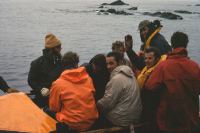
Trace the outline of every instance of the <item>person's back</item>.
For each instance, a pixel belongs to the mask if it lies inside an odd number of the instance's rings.
[[[84,67],[79,67],[81,68],[74,68],[66,69],[61,75],[52,85],[50,95],[49,104],[50,110],[56,112],[56,118],[59,122],[63,122],[71,128],[78,131],[81,131],[89,129],[98,117],[98,113],[96,107],[94,96],[95,90],[93,86],[92,80],[87,73]]]
[[[200,83],[200,69],[198,64],[188,58],[186,48],[188,41],[187,35],[181,32],[175,32],[172,37],[172,43],[173,49],[172,53],[168,55],[167,60],[160,63],[156,68],[150,77],[146,84],[146,89],[154,92],[157,90],[160,94],[160,101],[157,110],[157,122],[159,127],[161,131],[165,131],[188,132],[193,132],[192,130],[197,124],[199,120],[199,106],[198,101],[199,103],[200,86],[199,81]]]

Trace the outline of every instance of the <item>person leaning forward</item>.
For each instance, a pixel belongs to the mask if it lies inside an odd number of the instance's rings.
[[[50,93],[49,103],[50,111],[52,111],[56,113],[55,117],[59,122],[64,124],[62,128],[60,130],[64,129],[65,131],[63,132],[71,132],[67,130],[72,129],[76,131],[84,131],[90,128],[98,117],[98,112],[96,106],[94,97],[95,89],[92,80],[86,71],[87,70],[83,67],[78,67],[79,58],[77,54],[73,52],[67,52],[63,57],[62,62],[65,69],[62,73],[60,77],[54,82],[53,82]]]
[[[134,123],[138,123],[140,119],[140,115],[142,108],[140,96],[140,90],[137,83],[136,79],[130,67],[123,65],[123,59],[122,55],[118,52],[109,52],[106,58],[107,66],[107,67],[111,74],[110,77],[110,81],[107,83],[105,93],[104,95],[97,103],[98,110],[100,111],[100,116],[102,113],[106,117],[105,121],[107,121],[111,123],[111,125],[121,126],[123,127],[127,127]]]
[[[32,100],[40,107],[43,107],[48,105],[48,100],[49,90],[51,86],[52,82],[58,78],[62,71],[61,60],[61,52],[60,54],[61,48],[61,43],[59,39],[53,34],[47,34],[45,38],[45,49],[43,49],[43,55],[31,62],[31,65],[30,70],[28,76],[28,83],[32,89],[31,94],[32,92],[35,96],[36,97]]]

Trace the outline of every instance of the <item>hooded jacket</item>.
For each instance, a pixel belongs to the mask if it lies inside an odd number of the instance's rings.
[[[50,110],[57,112],[56,114],[56,118],[59,122],[63,122],[67,124],[70,128],[80,131],[86,130],[89,129],[98,117],[98,113],[96,107],[94,96],[95,90],[91,79],[87,73],[84,67],[79,67],[81,68],[65,70],[61,75],[52,85],[52,87],[50,93],[49,104]]]
[[[157,121],[159,128],[164,131],[185,132],[189,132],[192,127],[198,123],[199,101],[198,96],[200,93],[200,69],[198,64],[188,58],[187,54],[187,50],[184,48],[177,48],[172,51],[172,53],[168,55],[167,60],[162,62],[155,68],[153,72],[150,76],[145,85],[145,90],[155,94],[156,92],[160,96],[160,100],[158,105],[156,109]],[[148,114],[151,115],[153,114]]]
[[[106,114],[106,118],[110,121],[115,125],[122,126],[128,126],[133,123],[137,123],[139,121],[142,108],[140,96],[140,90],[137,83],[136,79],[130,67],[122,65],[123,66],[119,66],[112,71],[110,79],[106,87],[105,93],[103,98],[99,100],[97,104],[103,108],[103,112]]]

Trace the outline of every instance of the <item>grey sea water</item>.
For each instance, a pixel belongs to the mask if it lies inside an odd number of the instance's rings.
[[[139,34],[137,30],[138,23],[142,20],[147,19],[153,20],[158,19],[162,20],[163,27],[161,33],[169,40],[173,32],[178,30],[188,33],[190,41],[188,48],[190,57],[197,62],[200,63],[200,34],[200,14],[179,14],[185,19],[181,20],[169,20],[161,18],[145,16],[140,13],[147,11],[149,12],[164,11],[185,10],[193,12],[200,12],[200,6],[195,6],[195,4],[200,4],[199,0],[187,1],[175,0],[167,1],[159,0],[155,1],[147,0],[123,0],[131,6],[123,6],[118,8],[126,9],[132,6],[138,6],[138,10],[131,12],[135,14],[130,16],[116,15],[97,15],[96,11],[101,3],[107,2],[108,3],[113,1],[111,0],[0,0],[0,75],[8,82],[9,86],[23,90],[21,91],[29,92],[30,88],[27,83],[27,77],[31,61],[40,56],[44,47],[44,38],[46,34],[50,32],[59,37],[62,43],[62,53],[69,51],[77,52],[80,56],[80,63],[86,62],[97,53],[108,53],[111,49],[111,43],[117,40],[122,40],[126,34],[132,34],[134,41],[134,49],[138,51],[141,43],[140,42]]]

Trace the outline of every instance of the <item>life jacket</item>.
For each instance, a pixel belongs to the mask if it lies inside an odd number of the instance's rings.
[[[138,76],[137,79],[140,89],[142,89],[146,81],[149,77],[151,73],[160,62],[166,60],[167,56],[168,55],[162,55],[160,60],[153,66],[151,68],[147,68],[147,67],[146,65]]]
[[[144,47],[144,49],[146,49],[150,47],[151,40],[152,40],[155,35],[159,32],[160,32],[161,28],[162,27],[157,28],[150,36],[150,38],[149,36]]]

